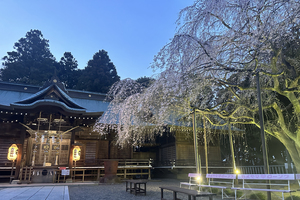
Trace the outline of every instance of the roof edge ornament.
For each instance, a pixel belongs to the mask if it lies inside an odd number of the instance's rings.
[[[52,75],[52,78],[46,82],[45,83],[40,89],[41,90],[46,88],[52,85],[56,85],[57,86],[66,93],[68,93],[68,92],[65,87],[64,82],[63,84],[55,74],[53,77]]]

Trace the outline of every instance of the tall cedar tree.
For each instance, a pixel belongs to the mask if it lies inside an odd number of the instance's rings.
[[[76,59],[73,56],[71,52],[65,52],[64,55],[57,64],[57,75],[61,81],[65,83],[66,88],[68,88],[72,89],[76,87],[78,81],[78,77],[80,73],[80,71],[76,68],[78,67],[78,63]]]
[[[93,59],[88,61],[88,64],[82,72],[77,85],[75,89],[83,89],[89,91],[105,93],[107,93],[109,89],[113,84],[114,83],[120,80],[120,78],[117,74],[116,68],[109,58],[108,53],[104,50],[99,50],[99,52],[95,53],[93,57]]]
[[[42,85],[46,81],[53,76],[55,70],[54,68],[55,58],[51,53],[49,47],[49,41],[43,38],[43,34],[38,30],[31,30],[27,32],[25,38],[21,38],[19,41],[14,44],[15,51],[7,52],[8,55],[3,57],[4,62],[2,63],[4,66],[0,72],[0,79],[5,81],[28,84],[38,85]]]

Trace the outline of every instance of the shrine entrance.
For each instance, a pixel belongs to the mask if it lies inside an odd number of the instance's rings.
[[[33,119],[26,124],[19,123],[26,128],[26,131],[31,135],[28,139],[27,163],[32,166],[40,166],[69,165],[69,156],[71,141],[71,135],[72,131],[78,128],[79,126],[72,127],[67,117],[59,113],[48,113],[39,112],[38,117]]]

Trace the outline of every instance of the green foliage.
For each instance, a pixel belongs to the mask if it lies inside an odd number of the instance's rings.
[[[49,46],[49,40],[46,40],[40,30],[31,30],[25,34],[27,35],[14,44],[15,51],[7,52],[7,56],[2,57],[3,63],[3,68],[0,69],[0,80],[5,81],[25,84],[42,85],[49,80],[55,75],[65,84],[66,88],[77,89],[98,92],[106,93],[108,90],[115,82],[120,80],[120,77],[117,75],[116,68],[110,60],[106,51],[102,50],[96,53],[83,70],[78,70],[78,65],[77,61],[73,56],[71,52],[65,52],[58,63],[55,61],[55,57],[51,54]]]
[[[243,193],[242,191],[238,190],[237,189],[237,194],[236,192],[237,198],[238,198],[242,197]],[[234,196],[234,191],[233,194]]]
[[[3,61],[4,68],[1,69],[1,80],[5,81],[29,84],[38,85],[42,85],[46,81],[51,78],[55,70],[54,65],[55,59],[51,53],[49,47],[49,41],[43,38],[41,31],[37,30],[31,30],[25,34],[27,35],[14,44],[14,48],[15,50],[11,52],[7,52],[8,55],[3,57]]]
[[[234,196],[234,191],[230,189],[224,189],[223,191],[226,195],[230,196]]]
[[[98,52],[94,54],[93,59],[88,61],[88,63],[87,67],[83,70],[78,82],[76,89],[82,89],[90,91],[98,92],[107,93],[110,87],[116,82],[120,80],[120,78],[117,74],[116,68],[109,58],[108,53],[104,50],[99,50]]]
[[[219,189],[217,188],[211,188],[211,192],[214,193],[219,194]]]
[[[57,65],[57,75],[61,81],[65,83],[66,88],[71,88],[71,89],[76,87],[78,80],[78,76],[80,72],[81,71],[77,70],[78,65],[77,61],[70,52],[65,52],[63,57],[62,57],[60,61]]]
[[[136,82],[137,82],[146,88],[147,88],[156,80],[154,79],[149,77],[143,76],[145,77],[141,77],[136,80]]]
[[[235,196],[234,190],[228,189],[224,189],[223,191],[226,195],[231,196]],[[239,190],[237,190],[237,198],[241,197],[243,194],[243,192]]]
[[[287,200],[300,200],[300,196],[293,195],[291,196],[290,196],[284,199]]]
[[[266,200],[266,196],[262,193],[260,192],[258,193],[252,193],[249,197],[249,199]]]

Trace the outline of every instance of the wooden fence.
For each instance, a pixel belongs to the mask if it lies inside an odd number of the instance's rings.
[[[99,181],[99,179],[105,175],[104,160],[98,160],[96,165],[86,166],[87,162],[83,162],[75,167],[75,165],[70,169],[68,167],[64,167],[70,171],[70,175],[64,176],[58,166],[54,166],[44,167],[40,166],[28,167],[23,167],[22,172],[21,181],[30,183],[35,181],[38,177],[36,176],[42,176],[46,168],[47,174],[42,178],[48,177],[48,180],[51,180],[51,182],[64,182],[68,179],[72,178],[74,182],[75,181]],[[118,167],[117,174],[120,178],[144,178],[151,179],[151,168],[152,170],[151,160],[143,159],[120,159],[118,163]],[[12,176],[10,174],[12,168],[10,167],[0,167],[0,178],[8,179]],[[14,173],[16,168],[13,168],[13,175]],[[50,176],[54,179],[50,178]]]

